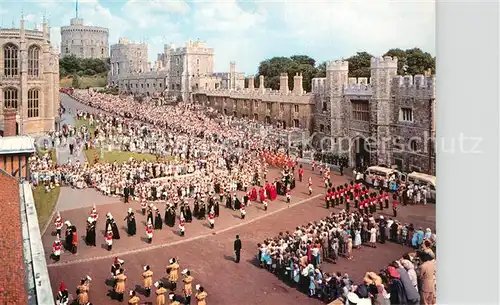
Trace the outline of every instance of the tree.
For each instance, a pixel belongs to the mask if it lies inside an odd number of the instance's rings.
[[[72,87],[76,89],[80,88],[80,83],[79,76],[75,74],[73,76],[72,83]]]
[[[311,79],[316,76],[317,71],[315,67],[316,60],[306,55],[295,55],[290,57],[275,57],[262,61],[259,65],[258,74],[255,80],[255,85],[258,86],[260,85],[258,77],[260,75],[264,75],[265,79],[265,87],[275,89],[273,90],[278,90],[280,85],[280,77],[281,73],[287,73],[289,78],[289,86],[293,88],[293,81],[294,77],[297,73],[301,73],[303,78],[303,89],[309,92],[311,89]]]
[[[434,75],[435,71],[435,58],[431,54],[427,52],[423,52],[420,48],[413,48],[402,51],[404,50],[398,49],[391,49],[383,55],[386,56],[396,56],[398,59],[398,74],[401,75],[410,74],[408,75],[424,74],[429,68]]]
[[[357,54],[346,59],[349,63],[349,77],[357,77],[355,78],[364,77],[370,77],[371,74],[370,67],[371,58],[374,56],[366,52],[357,52]]]
[[[326,77],[326,69],[327,63],[328,62],[324,61],[316,67],[316,75],[315,77],[321,78]]]

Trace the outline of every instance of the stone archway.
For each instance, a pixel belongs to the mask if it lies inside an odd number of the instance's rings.
[[[370,159],[369,144],[364,137],[360,136],[352,138],[350,145],[350,163],[351,167],[356,168],[367,168],[370,164]]]

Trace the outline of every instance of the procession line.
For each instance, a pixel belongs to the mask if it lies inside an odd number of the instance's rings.
[[[111,259],[117,256],[122,256],[139,253],[146,252],[152,250],[168,247],[185,243],[220,234],[260,220],[278,213],[287,209],[292,208],[299,205],[310,201],[323,196],[323,194],[317,194],[317,195],[307,198],[297,202],[278,209],[274,211],[258,216],[255,218],[220,230],[215,232],[211,233],[204,234],[168,243],[151,246],[132,250],[115,253],[107,255],[63,262],[55,263],[46,265],[49,268],[53,267],[68,266],[88,262],[106,259]]]

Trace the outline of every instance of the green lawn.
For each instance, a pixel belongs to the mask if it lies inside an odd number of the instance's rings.
[[[60,187],[56,187],[49,192],[46,192],[43,185],[38,185],[33,192],[33,195],[37,212],[40,229],[41,231],[50,220],[50,217],[56,205],[60,192]]]
[[[87,127],[89,131],[91,136],[93,136],[96,128],[95,124],[94,126],[90,126],[89,120],[87,119],[79,119],[77,120],[76,121],[76,128],[79,129],[83,126],[87,126]]]
[[[109,152],[104,148],[103,157],[99,160],[109,163],[117,162],[119,163],[123,163],[129,160],[130,156],[137,160],[156,161],[156,156],[151,154],[145,154],[130,152],[125,152],[113,150],[114,151]],[[100,149],[89,149],[84,151],[85,153],[89,164],[93,165],[95,153],[97,153],[100,157]]]
[[[56,205],[60,192],[60,187],[56,187],[49,192],[46,192],[43,185],[38,185],[33,192],[33,195],[37,212],[40,229],[42,230],[50,219],[52,212]],[[55,149],[46,150],[39,148],[37,153],[40,155],[45,155],[48,151],[54,163],[56,162],[56,154]]]

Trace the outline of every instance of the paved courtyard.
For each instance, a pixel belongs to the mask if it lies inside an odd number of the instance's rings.
[[[65,197],[70,202],[61,203],[61,215],[66,220],[70,220],[79,229],[80,245],[78,254],[63,253],[60,262],[54,264],[49,257],[53,240],[53,225],[49,226],[43,237],[51,281],[54,291],[57,291],[60,281],[64,280],[72,293],[81,278],[88,274],[93,278],[89,300],[95,304],[112,304],[117,302],[109,299],[108,292],[113,288],[105,285],[110,276],[110,267],[114,256],[118,256],[126,261],[127,289],[135,289],[142,285],[142,266],[148,264],[155,273],[154,277],[155,281],[166,277],[165,270],[169,257],[179,256],[181,268],[189,268],[195,278],[195,284],[201,283],[209,293],[208,304],[226,305],[233,304],[320,304],[289,287],[270,273],[255,266],[254,259],[257,253],[257,243],[262,242],[265,238],[274,236],[281,231],[292,230],[298,225],[323,218],[331,212],[325,209],[323,199],[324,188],[320,176],[305,169],[305,182],[299,183],[292,193],[292,202],[288,205],[282,197],[270,203],[268,211],[263,211],[260,204],[253,204],[249,207],[246,219],[241,221],[238,211],[228,210],[221,206],[220,217],[216,219],[215,229],[209,229],[206,221],[195,220],[186,226],[186,236],[180,237],[177,232],[179,228],[164,227],[162,231],[155,231],[152,245],[145,242],[145,217],[140,214],[138,202],[124,203],[117,198],[102,196],[92,189],[80,191],[71,189],[73,195]],[[349,261],[341,259],[337,265],[323,264],[325,271],[336,271],[347,272],[358,281],[367,270],[377,270],[383,267],[391,260],[399,257],[410,249],[399,245],[389,243],[375,248],[363,248],[354,252],[354,259]],[[401,207],[398,219],[413,223],[417,226],[435,228],[435,210],[433,205]],[[88,247],[84,244],[85,224],[92,202],[98,204],[99,220],[97,224],[97,247]],[[104,247],[104,220],[106,212],[111,212],[118,223],[121,239],[114,242],[113,250],[109,252]],[[131,238],[126,235],[124,217],[129,206],[137,212],[137,235]],[[243,243],[242,260],[240,264],[233,263],[233,241],[236,234],[240,235]],[[306,194],[308,176],[313,176],[313,196]],[[334,184],[346,181],[345,177],[333,176]],[[148,299],[141,295],[141,300],[153,302],[153,297]],[[383,215],[390,216],[391,210],[382,211]],[[279,173],[273,169],[269,175],[275,176]],[[165,209],[159,204],[160,212]]]

